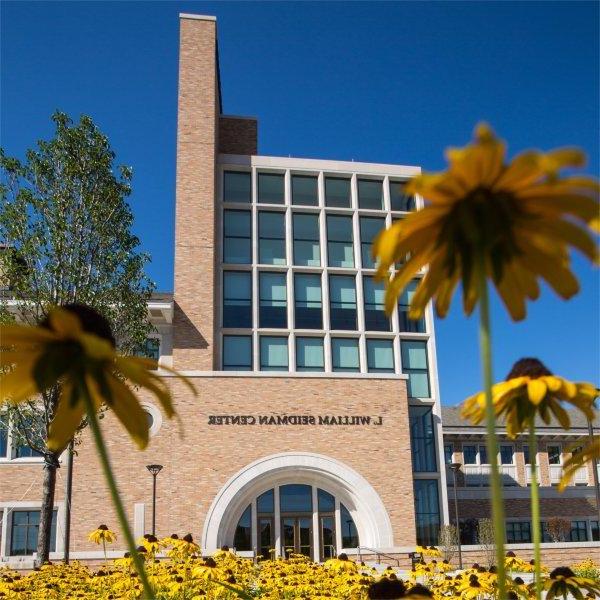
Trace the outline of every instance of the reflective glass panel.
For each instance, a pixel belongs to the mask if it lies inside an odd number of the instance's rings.
[[[286,275],[282,273],[261,272],[259,275],[259,288],[260,292],[259,313],[260,328],[287,328],[287,292]]]
[[[327,207],[351,207],[350,183],[350,179],[331,177],[325,177],[325,202]]]
[[[357,330],[357,311],[355,281],[355,276],[337,275],[329,275],[329,282],[330,310],[330,328],[333,330]]]
[[[323,339],[314,337],[296,337],[296,371],[324,371],[324,360]]]
[[[257,512],[260,514],[269,514],[274,512],[274,490],[272,489],[267,491],[260,495],[257,499]]]
[[[427,352],[427,341],[405,340],[401,340],[401,348],[402,372],[408,375],[408,393],[410,397],[426,398],[430,398]]]
[[[251,236],[251,213],[248,211],[226,210],[224,213],[224,238],[223,259],[225,263],[234,264],[250,264],[252,261]]]
[[[282,513],[299,512],[312,512],[312,493],[311,486],[302,484],[290,484],[279,487],[280,495],[280,509]]]
[[[418,280],[412,280],[399,297],[398,305],[399,325],[401,332],[422,333],[426,333],[425,318],[423,317],[417,320],[409,319],[408,316],[409,308],[419,282]]]
[[[390,181],[390,198],[391,210],[396,211],[406,211],[406,212],[415,210],[416,206],[414,196],[406,194],[406,183],[404,182]]]
[[[342,548],[356,548],[359,544],[358,532],[352,517],[347,508],[342,503],[340,506],[340,518],[342,533]]]
[[[328,265],[331,267],[354,267],[354,256],[352,226],[352,216],[327,215],[327,233]]]
[[[285,214],[280,212],[272,212],[260,211],[258,224],[259,228],[259,263],[264,264],[282,265],[286,264],[285,223]]]
[[[440,518],[438,492],[438,484],[437,480],[422,479],[414,479],[415,513],[417,533],[417,543],[421,545],[436,545],[438,542],[438,535],[440,527]]]
[[[335,509],[335,499],[333,495],[326,491],[318,488],[318,508],[319,512],[333,512]]]
[[[360,372],[359,346],[358,339],[354,338],[331,338],[332,365],[333,371],[342,372]]]
[[[284,174],[262,173],[258,173],[258,203],[284,204]]]
[[[252,284],[250,272],[232,271],[225,271],[223,274],[223,327],[236,328],[252,328]]]
[[[266,371],[288,371],[288,337],[260,336],[260,356],[261,370]]]
[[[293,244],[294,264],[301,266],[321,266],[320,253],[319,218],[317,214],[293,213],[293,233],[294,239]]]
[[[358,179],[358,200],[359,208],[368,209],[374,209],[379,210],[383,208],[383,190],[382,181],[362,179]]]
[[[252,370],[252,336],[237,336],[225,335],[223,338],[223,370],[228,371],[248,371]]]
[[[392,340],[367,339],[367,366],[369,372],[383,372],[394,373],[394,359],[393,344]]]
[[[224,174],[223,201],[230,202],[251,203],[251,174],[246,172],[240,172],[226,171]]]
[[[295,327],[298,329],[322,329],[322,307],[321,276],[316,274],[303,274],[295,273],[294,278],[295,318]]]
[[[317,176],[292,175],[292,204],[297,205],[305,205],[318,206],[318,191]]]
[[[384,229],[385,229],[385,218],[373,217],[360,217],[359,223],[360,225],[361,251],[362,268],[375,268],[375,263],[372,257],[372,248],[373,242],[378,233]]]
[[[249,505],[240,518],[237,525],[234,537],[234,546],[237,551],[248,551],[252,550],[251,521],[251,506]]]
[[[369,276],[363,276],[364,313],[365,321],[365,329],[369,331],[390,331],[390,321],[384,311],[384,305],[385,287],[383,282],[376,282],[374,278]]]
[[[437,471],[437,466],[435,446],[435,438],[433,422],[433,416],[431,407],[409,406],[409,415],[413,470],[415,472],[433,472]]]

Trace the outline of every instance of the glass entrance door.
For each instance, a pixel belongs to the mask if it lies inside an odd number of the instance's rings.
[[[271,517],[259,517],[258,522],[258,539],[259,549],[258,554],[264,558],[262,559],[273,559],[271,552],[273,548],[273,522]]]
[[[306,516],[287,516],[282,518],[282,528],[283,550],[286,557],[293,553],[298,554],[302,554],[312,559],[312,517]]]
[[[320,542],[321,546],[320,551],[320,557],[322,561],[336,557],[335,542],[335,519],[333,515],[320,516]]]

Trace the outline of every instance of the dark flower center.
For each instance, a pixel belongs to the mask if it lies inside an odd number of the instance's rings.
[[[183,536],[183,541],[186,542],[193,543],[194,539],[191,533],[187,533],[189,534]]]
[[[422,596],[434,598],[433,593],[426,587],[420,584],[416,584],[416,585],[409,589],[406,594],[407,597],[414,596]]]
[[[108,528],[105,524],[101,524],[100,526],[99,524],[98,530],[107,531],[108,529]]]
[[[527,376],[533,379],[539,378],[543,376],[549,376],[553,374],[539,359],[531,357],[526,357],[515,362],[511,370],[507,376],[506,381],[516,378]]]
[[[343,553],[342,553],[337,556],[338,560],[345,561],[349,560],[347,554]]]
[[[383,600],[400,598],[405,594],[406,589],[403,583],[398,580],[392,580],[388,578],[384,578],[379,581],[371,584],[368,590],[368,598]]]
[[[108,341],[114,349],[116,346],[116,342],[112,332],[110,324],[108,320],[94,309],[86,305],[77,303],[70,303],[61,306],[61,308],[77,316],[81,323],[83,330]],[[47,317],[39,324],[43,327],[50,329],[49,319]]]
[[[550,579],[556,579],[559,577],[570,578],[575,576],[574,572],[568,567],[559,567],[555,569],[550,573]]]
[[[210,557],[205,560],[205,566],[212,568],[214,568],[217,566],[215,561],[211,558]]]

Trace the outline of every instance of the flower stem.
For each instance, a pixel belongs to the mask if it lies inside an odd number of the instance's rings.
[[[540,548],[541,538],[539,488],[537,470],[537,441],[535,433],[535,424],[533,416],[530,423],[529,442],[529,451],[531,466],[531,509],[533,533],[534,555],[535,583],[536,599],[541,600],[542,589],[541,570],[541,552]]]
[[[495,413],[492,398],[492,387],[493,383],[491,345],[491,333],[489,309],[489,297],[484,265],[482,264],[478,271],[478,278],[480,302],[480,314],[479,337],[483,373],[485,397],[485,409],[488,458],[491,465],[491,490],[492,518],[495,532],[498,591],[500,600],[506,600],[506,581],[504,557],[505,532],[504,511],[500,474],[498,464],[498,445],[496,431]]]
[[[85,385],[84,384],[82,394],[85,405],[88,420],[93,436],[98,454],[117,514],[119,522],[129,549],[129,551],[144,589],[144,596],[147,600],[151,600],[154,596],[152,588],[148,579],[144,568],[144,564],[136,548],[132,533],[131,533],[124,509],[111,468],[109,458],[106,450],[94,407]]]

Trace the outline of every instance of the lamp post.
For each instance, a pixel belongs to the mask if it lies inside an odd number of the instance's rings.
[[[596,458],[592,458],[593,480],[594,485],[595,489],[596,501],[596,508],[598,516],[598,531],[600,535],[600,485],[598,473],[598,462]],[[591,420],[588,420],[588,432],[590,440],[590,443],[593,442],[594,436],[594,426]]]
[[[152,535],[156,536],[155,535],[156,531],[156,480],[158,473],[162,470],[163,466],[158,464],[154,464],[148,465],[146,467],[153,477],[153,488],[152,511]]]
[[[463,565],[462,556],[462,552],[460,534],[459,513],[458,509],[457,488],[457,484],[456,475],[460,468],[462,463],[451,463],[448,467],[452,470],[453,476],[453,486],[455,509],[455,520],[456,524],[457,538],[459,561],[459,567],[462,571]]]

